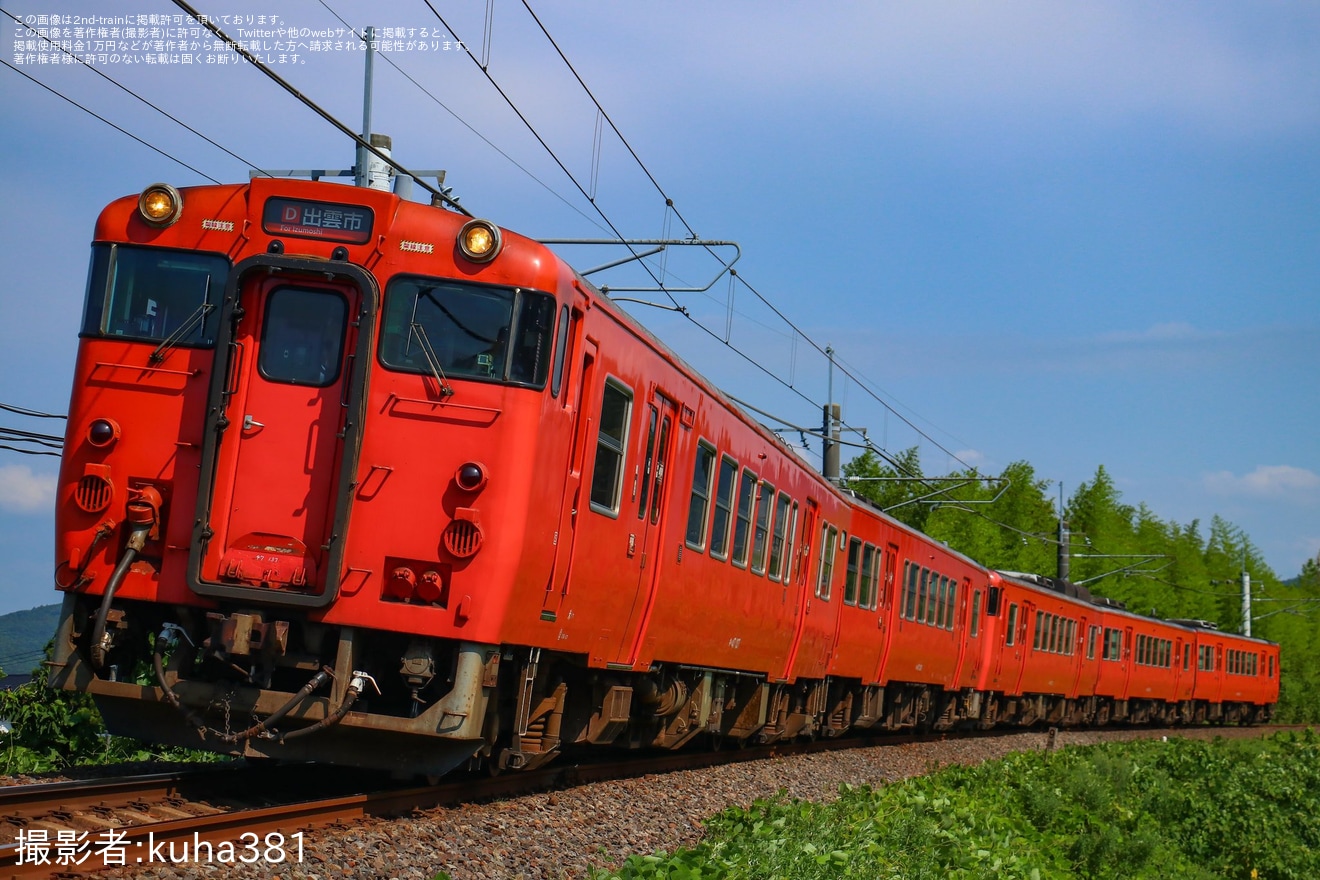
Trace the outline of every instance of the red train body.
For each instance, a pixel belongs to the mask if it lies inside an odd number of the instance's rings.
[[[1276,645],[1126,613],[1056,589],[1048,580],[991,572],[840,491],[696,374],[544,246],[513,233],[383,192],[301,181],[255,179],[247,185],[150,190],[111,204],[98,219],[57,503],[56,582],[65,595],[51,678],[57,685],[92,692],[112,730],[150,740],[242,753],[442,773],[476,756],[504,769],[536,766],[571,744],[677,747],[698,736],[762,741],[867,728],[1124,721],[1262,721],[1278,697]]]

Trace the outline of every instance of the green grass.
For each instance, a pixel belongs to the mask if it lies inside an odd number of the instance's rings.
[[[879,789],[845,787],[830,805],[779,799],[723,812],[707,822],[707,840],[697,848],[630,858],[612,872],[597,872],[596,878],[691,880],[698,878],[904,878],[1027,878],[1136,878],[1194,880],[1201,878],[1313,878],[1320,875],[1320,739],[1310,732],[1263,740],[1141,742],[1018,754],[973,768],[956,767]]]

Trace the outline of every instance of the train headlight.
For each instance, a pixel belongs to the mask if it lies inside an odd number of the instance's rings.
[[[144,189],[139,198],[139,212],[144,221],[150,225],[159,228],[167,227],[177,221],[181,215],[183,206],[181,194],[173,187],[164,183],[156,183]]]
[[[466,223],[460,231],[457,242],[458,247],[463,256],[472,262],[481,263],[489,262],[497,256],[502,246],[502,241],[499,229],[490,220],[474,219]]]

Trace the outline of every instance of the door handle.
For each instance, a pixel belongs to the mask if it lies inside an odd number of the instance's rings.
[[[250,430],[254,428],[262,428],[266,426],[264,424],[254,419],[250,414],[245,414],[242,426],[244,431]]]

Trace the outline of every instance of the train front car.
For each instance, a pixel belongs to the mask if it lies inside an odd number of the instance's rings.
[[[480,751],[499,671],[502,617],[510,595],[551,583],[572,416],[563,364],[577,280],[542,246],[487,224],[371,189],[255,178],[251,184],[183,189],[159,185],[107,207],[97,225],[58,496],[56,580],[65,597],[52,668],[53,684],[92,693],[113,733],[224,752],[444,773]]]

